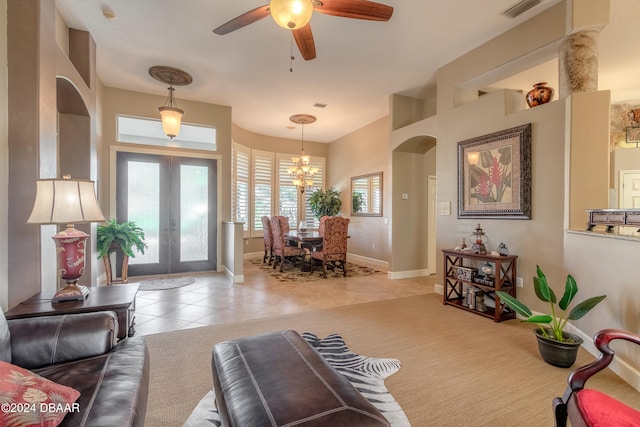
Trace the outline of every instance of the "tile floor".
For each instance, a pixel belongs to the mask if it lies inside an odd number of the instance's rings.
[[[136,335],[147,335],[177,330],[312,310],[422,294],[433,292],[434,276],[395,280],[388,279],[386,273],[357,277],[333,279],[325,279],[309,282],[298,282],[282,283],[275,279],[271,278],[249,260],[245,260],[244,265],[245,282],[241,284],[232,284],[223,273],[188,274],[196,279],[193,284],[179,288],[155,291],[138,291],[135,312]],[[135,281],[136,277],[129,277],[130,284]]]

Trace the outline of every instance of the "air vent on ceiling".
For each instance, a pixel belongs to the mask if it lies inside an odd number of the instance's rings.
[[[316,103],[315,102],[314,107],[320,108],[324,108],[328,105],[327,104],[321,103]]]
[[[509,17],[514,18],[518,16],[526,11],[542,2],[542,0],[522,0],[502,12],[502,14]]]

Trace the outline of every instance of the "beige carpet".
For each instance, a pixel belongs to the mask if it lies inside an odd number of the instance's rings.
[[[400,371],[386,380],[386,386],[403,408],[413,426],[527,426],[536,427],[553,425],[551,398],[563,394],[569,370],[549,366],[540,359],[531,326],[514,320],[500,323],[442,304],[439,294],[424,295],[341,307],[147,336],[151,360],[150,392],[146,422],[149,427],[181,426],[202,397],[212,386],[210,363],[212,346],[219,341],[283,329],[310,331],[322,336],[335,332],[341,334],[352,351],[369,356],[398,358],[402,364]],[[590,381],[589,386],[602,390],[640,409],[640,394],[607,370]],[[582,349],[576,367],[594,359]]]

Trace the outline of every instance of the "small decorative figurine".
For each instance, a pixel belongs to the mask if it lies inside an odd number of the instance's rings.
[[[502,242],[498,245],[497,250],[497,251],[500,255],[505,256],[509,255],[509,251],[507,246]]]

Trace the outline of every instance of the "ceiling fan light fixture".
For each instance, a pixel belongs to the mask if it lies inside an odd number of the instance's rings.
[[[313,5],[312,0],[271,0],[269,6],[271,15],[276,23],[285,29],[294,30],[301,28],[308,24],[313,13]]]

